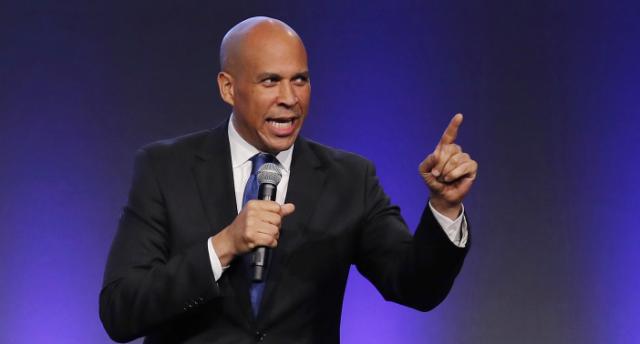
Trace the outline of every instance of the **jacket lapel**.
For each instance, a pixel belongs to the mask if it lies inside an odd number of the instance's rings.
[[[235,199],[234,183],[227,130],[228,121],[225,122],[213,130],[204,143],[201,150],[196,153],[196,162],[193,169],[193,173],[197,183],[200,196],[211,230],[211,235],[214,235],[232,222],[237,215],[237,209]],[[235,300],[235,306],[231,308],[237,310],[239,305],[242,312],[242,318],[249,319],[253,318],[249,296],[249,283],[246,268],[240,258],[236,258],[232,262],[219,281],[223,290]],[[226,280],[229,285],[224,285]]]
[[[274,308],[274,297],[277,290],[282,271],[286,267],[287,261],[292,250],[303,242],[308,228],[307,223],[315,210],[317,201],[323,189],[326,175],[322,168],[322,163],[311,149],[307,141],[299,137],[294,146],[290,177],[287,192],[286,203],[293,203],[296,208],[294,213],[283,219],[278,246],[271,253],[271,260],[266,283],[257,320],[261,323],[267,314],[273,314]]]

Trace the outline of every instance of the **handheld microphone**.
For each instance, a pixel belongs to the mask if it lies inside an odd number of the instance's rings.
[[[280,169],[275,163],[265,163],[258,169],[257,178],[259,184],[258,197],[259,200],[267,200],[276,201],[277,185],[282,177]],[[254,251],[251,262],[252,276],[253,282],[263,282],[265,277],[265,272],[268,266],[270,251],[267,247],[262,246],[256,248]]]

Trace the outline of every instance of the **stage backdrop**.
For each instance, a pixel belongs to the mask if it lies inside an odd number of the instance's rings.
[[[413,228],[428,194],[417,173],[417,165],[433,147],[454,112],[466,114],[459,141],[480,164],[479,179],[465,205],[472,225],[473,247],[449,297],[438,309],[424,314],[385,301],[354,269],[346,292],[341,332],[343,343],[639,343],[637,328],[640,305],[638,193],[640,110],[640,7],[636,1],[362,1],[291,2],[287,1],[44,1],[37,2],[3,1],[0,10],[0,343],[109,343],[98,317],[98,299],[105,260],[130,183],[134,151],[145,143],[215,126],[229,115],[229,108],[220,100],[215,84],[220,38],[234,23],[253,15],[268,15],[284,20],[297,30],[308,47],[312,80],[312,106],[303,133],[310,138],[366,156],[375,162],[384,187]]]

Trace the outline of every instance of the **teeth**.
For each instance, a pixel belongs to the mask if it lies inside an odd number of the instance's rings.
[[[279,122],[272,120],[268,120],[269,124],[277,128],[286,128],[291,126],[293,121],[291,120],[284,122]]]

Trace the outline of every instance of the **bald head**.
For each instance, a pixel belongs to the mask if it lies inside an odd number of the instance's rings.
[[[290,148],[298,135],[308,111],[311,88],[305,48],[299,36],[287,25],[280,21],[265,17],[254,17],[237,24],[226,34],[222,42],[220,54],[221,70],[218,74],[217,81],[221,98],[232,107],[232,124],[242,138],[258,150],[275,154]]]
[[[282,21],[272,18],[260,16],[261,17],[251,17],[237,24],[227,32],[222,41],[220,49],[220,65],[221,71],[233,74],[241,71],[242,67],[251,62],[249,59],[254,55],[260,53],[262,47],[272,44],[284,44],[292,46],[296,46],[304,51],[304,46],[298,34],[290,27]]]

